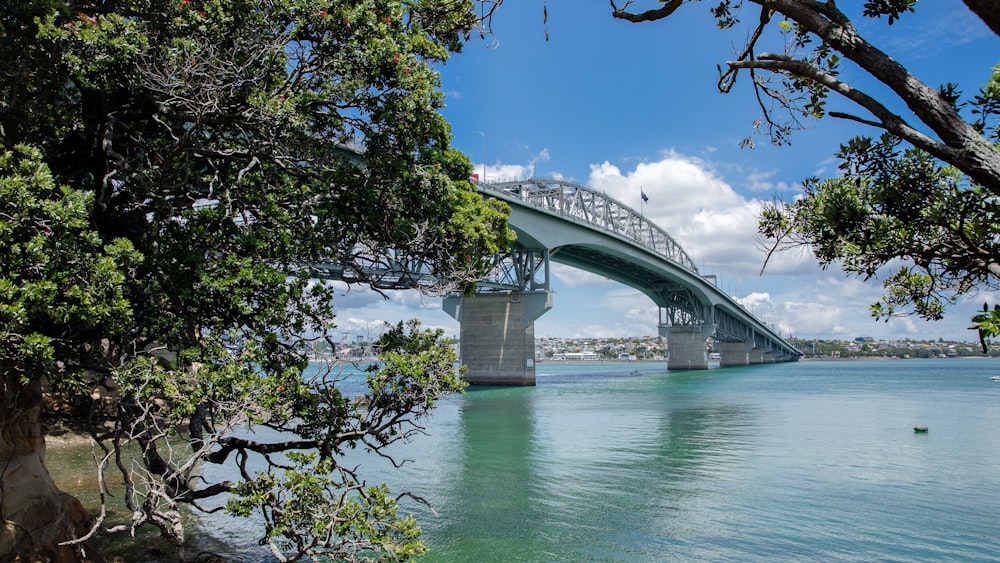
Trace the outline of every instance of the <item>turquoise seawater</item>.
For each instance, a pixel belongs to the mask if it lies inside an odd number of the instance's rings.
[[[395,491],[410,490],[430,501],[433,511],[416,503],[404,504],[420,521],[432,562],[542,561],[1000,561],[1000,385],[989,378],[1000,373],[1000,361],[983,359],[808,362],[668,373],[661,365],[605,363],[539,364],[536,388],[475,388],[441,402],[428,424],[428,433],[397,452],[412,461],[398,471],[369,459],[369,481],[387,481]],[[254,537],[242,523],[220,520],[214,527],[222,540],[253,545]],[[266,557],[263,552],[242,552],[244,560]],[[917,424],[930,427],[924,435],[912,431]]]

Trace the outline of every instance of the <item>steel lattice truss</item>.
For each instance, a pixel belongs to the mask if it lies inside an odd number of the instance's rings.
[[[356,253],[352,258],[353,265],[334,260],[303,265],[289,274],[304,275],[315,279],[332,280],[363,284],[382,290],[409,289],[418,289],[427,293],[442,293],[459,292],[463,289],[454,283],[449,285],[438,276],[428,264],[393,251],[387,251],[377,254],[369,251]],[[477,284],[476,293],[549,290],[548,250],[529,250],[516,245],[511,250],[494,256],[486,274]]]
[[[754,339],[754,331],[746,322],[722,309],[716,308],[715,315],[716,332],[715,337],[717,341],[749,341]]]
[[[636,244],[697,274],[697,267],[680,245],[662,229],[630,208],[603,194],[581,185],[558,180],[532,180],[494,184],[478,183],[481,193],[541,209]],[[405,289],[414,288],[439,292],[448,291],[427,264],[390,251],[353,257],[353,267],[335,260],[304,265],[305,272],[314,278],[342,280],[349,283],[364,283],[380,289]],[[495,256],[489,272],[477,285],[477,292],[488,292],[549,289],[548,250],[530,250],[516,245],[509,251]]]
[[[378,289],[422,289],[443,292],[451,289],[442,286],[442,282],[429,265],[422,261],[410,258],[392,250],[387,250],[380,253],[360,249],[352,257],[352,264],[348,265],[341,261],[334,260],[301,265],[303,273],[314,279],[339,280],[349,283],[358,283],[367,284]]]
[[[699,272],[696,265],[678,243],[664,230],[624,204],[590,188],[577,184],[560,180],[529,179],[491,184],[479,182],[478,187],[481,192],[509,201],[516,200],[523,205],[528,205],[587,225],[592,228],[632,242],[695,273]]]
[[[678,283],[671,282],[660,285],[656,292],[664,306],[660,306],[660,324],[668,326],[692,326],[701,325],[712,322],[710,310],[703,305],[695,294],[688,288]]]
[[[487,293],[511,291],[522,291],[549,290],[549,250],[529,250],[515,244],[513,248],[508,252],[496,255],[493,259],[492,266],[486,276],[476,284],[476,293]]]

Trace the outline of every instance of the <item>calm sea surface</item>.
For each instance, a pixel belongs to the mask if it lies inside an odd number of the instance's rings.
[[[662,365],[617,363],[539,364],[536,388],[474,388],[440,403],[429,423],[429,433],[399,451],[414,461],[398,472],[371,460],[369,482],[387,481],[395,491],[410,490],[430,501],[435,512],[416,504],[404,505],[417,516],[431,551],[426,561],[949,561],[1000,561],[1000,385],[989,378],[1000,373],[1000,361],[983,359],[939,359],[931,360],[804,362],[668,374]],[[208,526],[224,541],[254,545],[254,535],[244,523],[221,518]],[[261,560],[263,552],[242,552],[243,560]],[[929,426],[927,434],[913,433],[916,424]]]

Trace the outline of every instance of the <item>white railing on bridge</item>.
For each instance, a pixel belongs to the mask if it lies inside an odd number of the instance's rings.
[[[588,187],[560,180],[529,179],[498,182],[480,182],[476,185],[483,192],[508,200],[515,199],[524,204],[583,223],[612,235],[623,238],[675,263],[692,272],[700,275],[697,267],[680,245],[664,230],[624,204]]]

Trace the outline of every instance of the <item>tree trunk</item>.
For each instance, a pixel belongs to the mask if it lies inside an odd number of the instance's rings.
[[[987,25],[995,34],[1000,35],[1000,5],[994,0],[964,0],[966,6],[984,21]]]
[[[62,562],[103,560],[87,543],[60,547],[61,542],[81,537],[89,531],[89,515],[80,501],[71,495],[58,490],[45,465],[45,442],[41,424],[42,396],[40,382],[34,382],[27,386],[22,385],[18,375],[3,370],[2,379],[2,404],[0,408],[0,506],[2,521],[0,532],[0,561]]]

